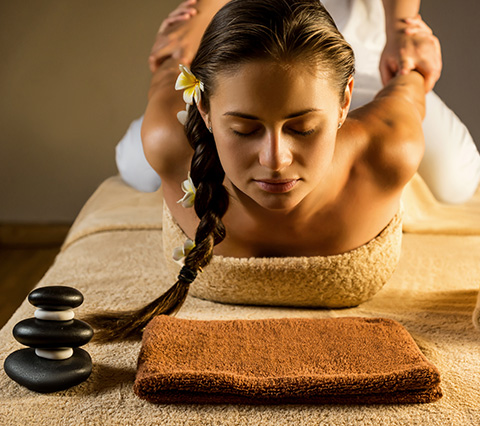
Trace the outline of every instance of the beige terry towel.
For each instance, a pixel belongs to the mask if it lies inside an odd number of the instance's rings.
[[[94,234],[115,231],[152,230],[162,230],[162,222],[163,194],[162,190],[152,193],[143,193],[130,187],[118,176],[112,176],[101,184],[83,207],[71,228],[62,247],[63,252],[78,240]]]
[[[403,231],[408,233],[427,234],[475,235],[480,235],[480,189],[479,187],[471,200],[464,204],[458,205],[449,205],[438,202],[430,191],[426,184],[420,176],[416,174],[406,187],[403,193],[402,200],[405,207],[403,225]],[[476,307],[473,313],[472,319],[475,327],[480,331],[480,293],[479,291]]]
[[[280,319],[208,321],[178,319],[166,316],[160,316],[150,322],[144,333],[134,390],[139,397],[156,403],[222,403],[263,404],[294,403],[383,404],[424,403],[438,400],[441,396],[439,372],[425,357],[404,327],[391,319],[354,317],[321,319],[288,318]]]
[[[480,235],[480,187],[474,196],[467,203],[459,205],[450,205],[441,203],[437,201],[422,178],[417,173],[404,189],[402,199],[404,206],[403,228],[404,232],[420,234],[440,234],[463,235]]]

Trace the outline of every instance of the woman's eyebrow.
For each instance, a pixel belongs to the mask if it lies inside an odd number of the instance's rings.
[[[246,119],[253,120],[260,120],[258,117],[248,114],[240,112],[233,111],[229,111],[225,113],[224,112],[223,116],[232,116]]]
[[[303,110],[287,115],[289,116],[284,117],[285,119],[289,119],[294,118],[305,115],[312,112],[318,112],[323,110],[316,108],[309,108],[304,110]]]
[[[260,120],[260,118],[253,115],[235,111],[228,111],[222,115],[227,116],[231,116],[252,120]],[[285,117],[282,118],[287,119],[289,119],[294,118],[308,114],[308,113],[321,111],[321,109],[313,108],[309,108],[304,110],[303,110],[290,114]]]

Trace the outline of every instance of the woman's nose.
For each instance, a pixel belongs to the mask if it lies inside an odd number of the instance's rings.
[[[280,171],[291,164],[293,158],[289,142],[280,132],[276,133],[267,132],[263,141],[259,155],[259,164],[273,171]]]

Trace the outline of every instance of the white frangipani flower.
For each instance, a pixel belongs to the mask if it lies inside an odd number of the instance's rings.
[[[193,240],[187,238],[183,246],[178,247],[174,248],[173,253],[173,258],[175,262],[182,266],[184,266],[184,262],[186,257],[195,246],[195,244]]]
[[[187,176],[187,179],[182,183],[181,187],[185,194],[182,198],[183,199],[178,200],[177,203],[181,203],[184,208],[190,208],[194,206],[195,197],[196,191],[196,189],[192,180],[190,176],[190,171]]]
[[[177,114],[177,118],[179,122],[183,125],[185,125],[187,118],[188,112],[190,105],[188,104],[186,104],[186,110],[182,111],[179,111]]]
[[[193,73],[186,67],[180,64],[179,67],[181,72],[176,81],[175,88],[177,90],[184,90],[183,95],[184,102],[189,105],[193,105],[193,100],[197,105],[201,99],[201,93],[204,89],[203,83],[195,77]]]

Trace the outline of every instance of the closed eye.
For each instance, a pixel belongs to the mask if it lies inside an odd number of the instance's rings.
[[[233,134],[240,137],[246,137],[251,136],[258,132],[258,129],[246,133],[237,131],[237,130],[232,129]]]
[[[311,129],[306,131],[298,131],[294,129],[290,129],[291,132],[298,135],[303,136],[308,136],[314,133],[315,131],[315,129]]]
[[[291,132],[297,135],[298,135],[306,137],[314,133],[316,129],[312,129],[305,131],[298,131],[294,129],[290,129]],[[258,129],[246,133],[244,132],[240,132],[236,130],[232,129],[232,131],[236,136],[243,137],[248,137],[253,135],[258,132]]]

